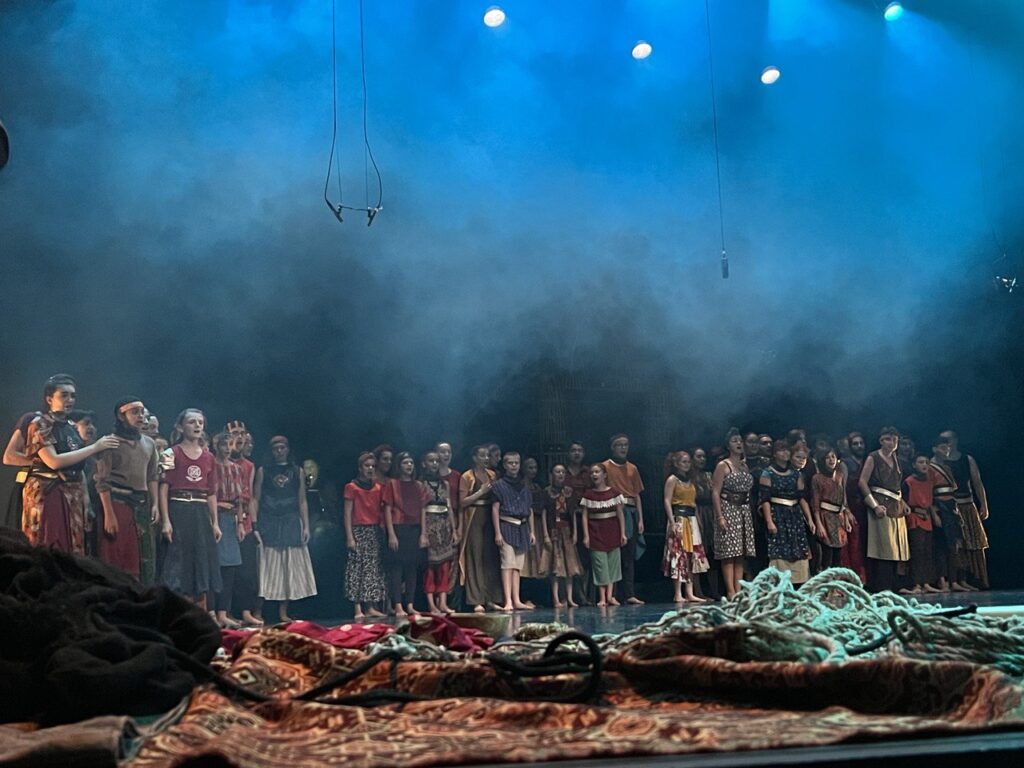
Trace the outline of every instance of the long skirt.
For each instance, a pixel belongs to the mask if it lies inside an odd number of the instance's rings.
[[[690,582],[695,574],[707,572],[710,566],[704,548],[699,525],[696,517],[675,516],[670,533],[666,538],[662,566],[662,570],[665,576],[685,582]]]
[[[159,583],[185,595],[196,596],[218,592],[222,589],[217,548],[212,529],[208,507],[205,501],[188,502],[171,500],[168,504],[168,512],[172,530],[172,538],[167,546]]]
[[[486,606],[490,603],[500,604],[504,602],[503,590],[501,585],[498,549],[494,545],[495,534],[492,517],[487,507],[481,506],[467,507],[467,523],[462,546],[460,565],[462,569],[460,580],[465,586],[465,606],[470,607],[478,605]]]
[[[23,490],[22,529],[31,544],[50,547],[73,554],[86,554],[85,541],[85,494],[83,484],[79,482],[63,482],[29,476]]]
[[[257,542],[255,533],[250,530],[240,544],[240,551],[242,559],[242,564],[236,572],[232,600],[235,615],[240,615],[246,611],[255,612],[258,599],[260,548]]]
[[[547,550],[549,566],[548,572],[551,577],[568,578],[582,575],[584,571],[579,559],[576,545],[572,539],[572,529],[567,526],[556,526],[551,532],[551,544]]]
[[[264,546],[261,555],[260,582],[260,596],[266,600],[283,601],[299,600],[317,594],[311,560],[306,546],[292,547],[274,547]]]
[[[867,517],[865,513],[865,506],[861,503],[849,505],[854,519],[854,523],[848,536],[846,545],[842,548],[840,558],[841,565],[855,572],[865,584],[867,580],[866,556]]]
[[[616,548],[610,551],[604,552],[591,550],[591,560],[593,583],[598,586],[609,585],[619,582],[622,578],[622,569],[620,548]]]
[[[521,576],[525,578],[543,578],[550,574],[551,564],[550,560],[551,554],[549,549],[543,541],[543,533],[539,527],[535,527],[535,544],[529,547],[526,554],[525,563]]]
[[[969,576],[981,587],[988,588],[989,584],[986,555],[985,551],[989,545],[988,540],[978,508],[975,503],[957,503],[957,510],[962,521],[963,543],[963,566]]]
[[[111,504],[117,526],[117,533],[113,536],[106,534],[101,516],[95,523],[99,529],[97,533],[97,553],[100,559],[125,571],[139,580],[141,573],[141,558],[140,545],[142,534],[136,524],[136,514],[133,506],[112,495]]]
[[[346,567],[345,582],[346,596],[349,601],[355,603],[384,601],[387,596],[382,558],[383,542],[383,531],[378,525],[353,525],[352,529],[355,542],[355,549],[349,551]]]

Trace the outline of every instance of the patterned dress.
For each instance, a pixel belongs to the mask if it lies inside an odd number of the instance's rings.
[[[573,512],[569,507],[574,494],[571,488],[566,487],[559,489],[550,486],[542,492],[549,534],[551,540],[545,560],[550,564],[549,572],[552,577],[569,578],[583,574],[583,568],[578,556],[576,545],[573,541],[572,532],[573,523],[572,518]]]
[[[58,455],[82,448],[83,443],[76,429],[65,420],[49,413],[33,418],[27,430],[24,454],[33,461],[32,469],[23,489],[22,529],[31,544],[48,546],[73,554],[85,554],[85,494],[82,479],[85,461],[59,471],[51,470],[39,457],[40,450],[48,446]]]
[[[777,530],[775,534],[767,532],[767,551],[770,565],[779,569],[792,572],[795,584],[806,580],[809,574],[808,551],[809,542],[807,526],[799,501],[802,492],[798,489],[801,473],[795,470],[780,471],[773,466],[762,472],[762,479],[769,480],[769,485],[760,484],[762,501],[769,501],[772,519]]]
[[[677,477],[671,501],[673,519],[671,523],[670,533],[666,538],[662,566],[664,576],[684,582],[690,582],[694,574],[704,573],[709,570],[709,563],[705,553],[696,508],[696,486],[692,483],[686,483]]]
[[[716,522],[714,534],[714,546],[715,558],[719,560],[755,556],[754,530],[749,497],[754,484],[754,477],[746,469],[736,470],[729,459],[724,460],[730,471],[723,480],[721,496],[721,511],[726,523],[724,531]]]

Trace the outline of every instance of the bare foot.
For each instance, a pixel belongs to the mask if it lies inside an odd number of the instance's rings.
[[[621,604],[616,598],[612,597],[608,599],[608,604],[612,606],[620,606]]]
[[[574,608],[579,607],[579,604],[577,603],[571,599],[570,598],[567,602],[567,603],[569,607]]]
[[[534,607],[532,603],[525,603],[521,602],[513,604],[513,605],[516,610],[532,610]]]
[[[486,612],[486,610],[483,605],[475,605],[473,609],[473,612],[478,614],[482,614]]]
[[[627,599],[626,600],[627,604],[640,605],[644,604],[644,601],[634,596]]]
[[[506,606],[502,606],[497,609],[501,612],[509,613],[513,611],[514,609],[512,605],[508,605]]]
[[[291,617],[284,613],[280,613],[279,618],[281,623],[291,623],[294,621]]]
[[[915,593],[914,591],[908,588],[903,588],[899,590],[899,594],[910,595]]]
[[[361,611],[356,611],[354,614],[354,620],[358,621],[363,619],[365,618],[365,614]]]
[[[565,608],[566,604],[562,602],[555,602],[554,604],[554,608],[559,609]]]
[[[598,601],[596,604],[597,607],[599,607],[603,608],[607,606],[607,603],[604,601]]]
[[[961,585],[967,589],[967,591],[979,591],[979,588],[975,587],[972,585],[966,582],[961,582]]]
[[[502,610],[502,606],[496,603],[492,602],[488,604],[488,609],[498,611]]]
[[[951,591],[956,592],[966,592],[971,591],[967,587],[963,585],[958,582],[954,582],[951,586]]]
[[[524,601],[524,603],[529,609],[533,609],[537,606],[531,601],[527,600],[528,601]]]
[[[456,613],[455,609],[445,606],[442,610],[445,615],[452,615]]]
[[[405,610],[400,606],[396,606],[394,611],[396,617],[405,617],[407,614]]]
[[[262,627],[263,623],[262,619],[255,616],[249,611],[243,611],[242,618],[244,624],[256,627]]]
[[[687,602],[692,603],[703,603],[708,602],[703,598],[702,598],[695,596],[688,596],[686,599]]]
[[[925,584],[923,587],[923,591],[927,593],[939,593],[943,591],[929,584]]]
[[[366,611],[366,615],[372,617],[382,617],[386,615],[385,613],[375,608],[370,608]]]

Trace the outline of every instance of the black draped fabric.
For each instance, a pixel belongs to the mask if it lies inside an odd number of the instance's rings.
[[[196,683],[195,670],[208,664],[220,645],[220,630],[202,609],[164,587],[145,587],[122,571],[99,561],[40,547],[31,547],[20,532],[0,531],[0,673],[0,722],[34,721],[47,725],[73,722],[100,715],[151,715],[167,711],[188,695]]]

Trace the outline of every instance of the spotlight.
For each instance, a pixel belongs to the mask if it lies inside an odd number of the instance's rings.
[[[779,78],[781,74],[780,70],[776,66],[770,65],[765,67],[760,76],[760,79],[763,84],[770,85],[775,83]]]
[[[483,20],[485,25],[492,28],[496,28],[502,25],[506,19],[506,14],[499,6],[492,6],[484,13]]]
[[[900,2],[890,2],[885,8],[883,15],[886,21],[894,21],[899,19],[903,15],[904,9]]]
[[[635,60],[642,60],[648,58],[652,52],[652,47],[647,41],[639,40],[634,46],[632,50],[632,55]]]
[[[1011,294],[1013,293],[1017,287],[1017,277],[996,276],[993,281],[997,290],[1001,290]]]

